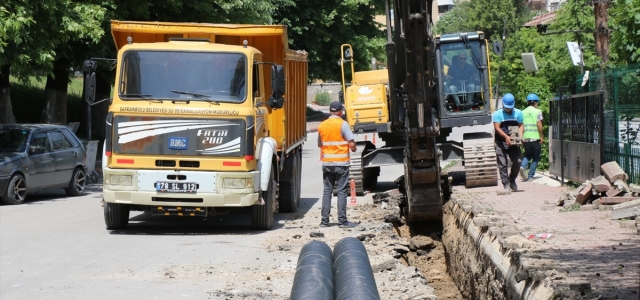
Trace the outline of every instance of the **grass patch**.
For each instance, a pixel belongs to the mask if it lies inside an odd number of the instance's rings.
[[[560,209],[559,212],[565,212],[576,211],[580,211],[581,205],[582,204],[576,203],[573,204],[568,207],[569,208],[564,209]]]
[[[40,119],[45,102],[45,94],[46,76],[30,76],[28,82],[20,82],[16,77],[10,77],[11,90],[10,91],[14,115],[17,123],[40,123]],[[83,81],[82,77],[73,77],[68,86],[67,109],[67,122],[80,122],[81,116],[85,112],[82,108],[82,99]]]
[[[447,171],[450,168],[458,165],[459,161],[457,160],[453,160],[449,162],[446,166],[442,168],[443,172]]]

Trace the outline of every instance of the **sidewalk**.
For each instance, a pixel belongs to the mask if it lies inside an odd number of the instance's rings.
[[[637,233],[634,221],[618,221],[610,219],[610,212],[604,205],[597,209],[586,205],[579,208],[566,208],[549,204],[559,199],[565,191],[570,192],[572,188],[560,186],[559,182],[551,178],[538,174],[533,182],[522,182],[517,178],[518,191],[507,195],[496,195],[501,186],[466,189],[464,186],[454,186],[452,201],[468,213],[475,226],[485,229],[492,236],[500,240],[501,254],[506,256],[508,250],[526,253],[536,259],[537,263],[522,266],[518,275],[523,275],[519,280],[534,279],[537,271],[545,270],[544,277],[536,279],[552,286],[555,290],[590,291],[593,297],[584,299],[640,299],[640,237]],[[545,233],[553,234],[549,239],[539,235]],[[465,167],[455,167],[459,172]]]

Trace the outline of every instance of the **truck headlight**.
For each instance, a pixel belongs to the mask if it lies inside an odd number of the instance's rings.
[[[132,176],[130,175],[109,175],[111,176],[107,176],[106,185],[129,186],[133,185],[132,184]]]
[[[252,188],[253,186],[253,179],[249,178],[224,178],[223,181],[223,188],[228,189],[239,189]]]

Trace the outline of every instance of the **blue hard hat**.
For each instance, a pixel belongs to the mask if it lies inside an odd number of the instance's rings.
[[[508,93],[504,95],[502,100],[504,109],[505,108],[513,108],[515,105],[515,100],[514,96],[510,93]]]
[[[538,96],[536,94],[532,93],[528,95],[526,99],[528,100],[526,101],[540,101]]]

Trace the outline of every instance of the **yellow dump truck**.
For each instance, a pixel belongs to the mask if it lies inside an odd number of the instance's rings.
[[[296,210],[300,198],[301,152],[306,136],[307,52],[289,50],[286,26],[111,21],[111,32],[118,51],[114,90],[107,118],[107,129],[103,152],[103,174],[104,216],[107,229],[122,229],[128,225],[129,211],[146,211],[155,215],[204,217],[238,211],[252,213],[251,223],[254,228],[264,230],[272,228],[274,212],[291,212]],[[95,99],[93,72],[96,62],[91,59],[84,64],[91,66],[85,83],[87,102]]]

